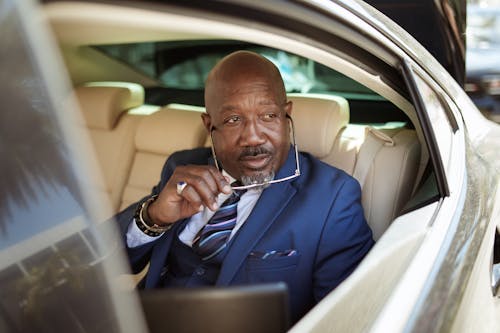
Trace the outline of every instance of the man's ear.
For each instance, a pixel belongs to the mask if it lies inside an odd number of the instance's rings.
[[[292,111],[293,107],[293,102],[291,101],[287,101],[284,107],[284,109],[287,115],[290,116],[291,116]]]
[[[206,129],[208,133],[210,133],[212,128],[212,123],[210,115],[207,113],[202,113],[201,115],[204,126]]]

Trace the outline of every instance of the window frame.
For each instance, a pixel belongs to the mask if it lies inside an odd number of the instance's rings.
[[[448,197],[450,194],[448,183],[444,166],[442,162],[442,156],[438,146],[437,142],[425,102],[415,79],[415,73],[411,65],[408,60],[402,58],[401,65],[401,71],[404,78],[413,102],[417,116],[425,138],[425,142],[436,179],[438,190],[441,197]]]

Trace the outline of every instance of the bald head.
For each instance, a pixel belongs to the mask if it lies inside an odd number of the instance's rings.
[[[212,112],[215,106],[220,105],[221,102],[219,97],[227,93],[232,93],[239,87],[248,83],[255,82],[268,86],[276,96],[277,101],[283,104],[286,100],[286,93],[283,81],[278,68],[270,61],[259,54],[247,51],[237,51],[225,57],[212,69],[207,78],[205,86],[205,103],[208,114]]]

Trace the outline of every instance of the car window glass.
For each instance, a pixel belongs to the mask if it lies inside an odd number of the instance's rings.
[[[334,70],[308,59],[277,49],[239,42],[238,41],[215,41],[159,42],[95,46],[100,50],[108,55],[121,60],[151,77],[156,78],[167,87],[183,89],[203,89],[206,78],[209,72],[218,61],[226,55],[235,50],[244,49],[262,54],[278,67],[284,80],[287,92],[333,92],[339,95],[350,94],[356,94],[364,98],[379,99],[383,98],[357,82]]]
[[[415,79],[420,93],[426,108],[426,109],[433,132],[442,157],[443,165],[446,169],[449,164],[453,132],[445,109],[442,103],[443,102],[437,93],[419,76],[415,74]]]
[[[203,106],[204,102],[203,95],[204,83],[211,68],[224,56],[236,50],[247,50],[259,53],[266,57],[278,67],[284,80],[287,93],[317,93],[341,96],[347,99],[350,107],[350,122],[380,126],[396,122],[411,127],[413,126],[406,115],[394,104],[357,81],[315,61],[281,50],[256,44],[233,40],[190,40],[186,41],[152,42],[92,46],[97,50],[125,64],[159,83],[155,86],[147,86],[145,99],[146,103],[157,105],[164,105],[175,103]]]
[[[110,252],[103,249],[112,242],[103,242],[90,221],[81,186],[84,176],[75,167],[75,156],[68,144],[68,138],[61,124],[70,125],[61,119],[53,98],[62,78],[56,72],[50,72],[50,83],[40,65],[57,69],[49,44],[45,42],[43,30],[35,30],[28,20],[32,18],[28,2],[0,1],[0,29],[0,40],[2,47],[0,51],[0,93],[2,104],[0,115],[0,148],[2,152],[0,198],[0,298],[0,332],[122,332],[121,322],[130,324],[137,317],[129,312],[129,318],[118,319],[117,302],[113,304],[112,282],[106,272],[111,272],[103,264]],[[127,307],[128,298],[123,298],[120,307]]]

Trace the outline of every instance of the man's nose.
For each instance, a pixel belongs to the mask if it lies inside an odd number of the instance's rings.
[[[248,120],[243,127],[240,136],[241,144],[250,146],[259,145],[265,142],[265,138],[262,126],[258,124],[258,122],[254,120]]]

